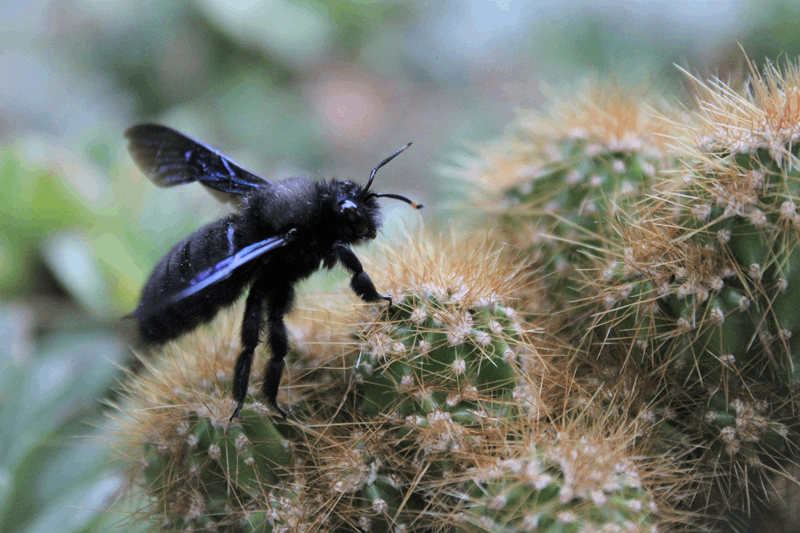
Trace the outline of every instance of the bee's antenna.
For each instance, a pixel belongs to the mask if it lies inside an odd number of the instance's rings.
[[[369,178],[368,182],[363,190],[363,193],[366,193],[369,189],[378,170],[383,166],[388,163],[412,144],[411,141],[404,146],[378,164],[372,171]]]
[[[411,206],[416,209],[420,209],[425,206],[423,204],[419,204],[401,195],[385,193],[381,194],[376,193],[372,193],[367,196],[370,197],[374,197],[378,198],[381,197],[385,197],[399,200],[403,201]]]

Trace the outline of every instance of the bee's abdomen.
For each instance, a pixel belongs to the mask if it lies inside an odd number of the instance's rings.
[[[154,269],[142,292],[139,306],[133,315],[138,322],[141,338],[146,344],[160,344],[176,338],[185,333],[214,318],[221,308],[229,306],[239,298],[249,281],[251,269],[245,268],[236,271],[228,278],[215,283],[195,294],[181,299],[164,307],[161,302],[186,288],[196,276],[236,252],[234,233],[235,222],[231,216],[203,227],[176,245],[165,255]]]

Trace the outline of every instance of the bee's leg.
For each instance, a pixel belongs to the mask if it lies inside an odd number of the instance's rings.
[[[287,413],[277,405],[277,396],[284,364],[284,359],[288,352],[288,336],[284,321],[284,316],[291,308],[294,298],[294,289],[290,286],[281,287],[279,283],[268,296],[269,311],[268,320],[269,335],[268,340],[272,353],[272,357],[267,365],[263,387],[263,395],[272,407],[278,411],[285,420]]]
[[[368,275],[363,269],[362,265],[350,247],[344,244],[340,244],[335,247],[336,254],[339,260],[345,268],[353,274],[350,284],[353,291],[365,302],[375,302],[382,299],[392,303],[391,297],[387,295],[382,295],[378,293],[372,281]]]
[[[262,321],[264,296],[255,286],[249,292],[246,302],[241,334],[241,342],[243,349],[235,363],[233,378],[233,397],[237,404],[231,419],[238,417],[246,398],[254,351],[258,344]]]

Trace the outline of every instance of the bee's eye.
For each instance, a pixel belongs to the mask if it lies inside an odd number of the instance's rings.
[[[362,236],[368,232],[368,226],[365,220],[359,213],[357,209],[357,205],[351,200],[345,200],[340,203],[340,210],[342,214],[352,226],[357,235]]]
[[[362,220],[361,220],[353,224],[355,232],[360,236],[366,235],[368,231],[368,227],[366,223]]]

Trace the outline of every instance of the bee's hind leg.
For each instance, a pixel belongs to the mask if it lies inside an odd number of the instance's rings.
[[[232,394],[237,405],[230,419],[238,417],[246,398],[254,351],[259,342],[259,334],[261,329],[264,304],[264,296],[255,285],[250,291],[246,301],[241,333],[241,342],[243,350],[237,358],[234,368]]]
[[[263,394],[269,404],[286,420],[287,412],[280,408],[277,403],[277,396],[284,365],[284,359],[288,352],[288,336],[284,321],[284,316],[291,308],[294,298],[294,289],[290,286],[275,285],[268,296],[269,313],[268,318],[268,340],[272,353],[272,357],[267,365],[263,385]]]

